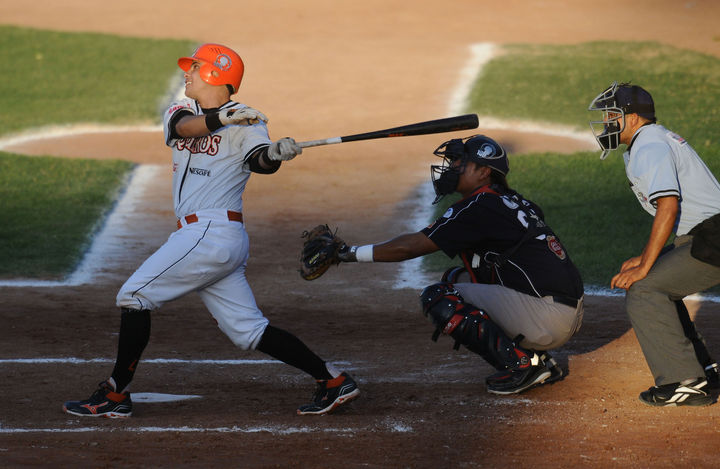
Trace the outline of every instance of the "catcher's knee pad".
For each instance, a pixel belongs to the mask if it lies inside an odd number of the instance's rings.
[[[437,340],[437,337],[456,313],[458,307],[462,307],[464,303],[462,298],[451,283],[438,283],[426,287],[421,293],[420,300],[423,313],[436,327],[436,332],[433,336],[433,340]]]
[[[451,283],[438,283],[425,288],[421,294],[421,301],[423,312],[432,322],[437,327],[431,339],[435,342],[441,333],[449,335],[455,340],[454,349],[458,349],[462,345],[481,356],[492,365],[499,369],[511,368],[524,364],[530,359],[532,353],[517,346],[515,341],[509,338],[501,328],[490,319],[486,312],[466,303]]]

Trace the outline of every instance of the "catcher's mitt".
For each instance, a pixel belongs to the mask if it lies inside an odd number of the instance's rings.
[[[338,256],[340,249],[345,246],[344,241],[331,231],[328,225],[319,225],[309,231],[304,231],[302,235],[305,239],[300,258],[301,265],[300,272],[301,277],[307,280],[312,280],[316,279],[325,273],[331,265],[340,263],[341,262]]]

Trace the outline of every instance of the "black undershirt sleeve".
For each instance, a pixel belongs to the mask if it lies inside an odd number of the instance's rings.
[[[192,111],[180,110],[175,113],[169,123],[169,127],[170,139],[179,139],[183,137],[177,133],[176,126],[178,121],[183,117],[189,115],[193,115]]]
[[[249,168],[253,172],[263,174],[271,174],[276,172],[280,167],[282,161],[273,161],[268,158],[268,146],[263,146],[252,153],[246,160]],[[266,168],[262,166],[260,162],[261,160],[265,166],[270,166]]]

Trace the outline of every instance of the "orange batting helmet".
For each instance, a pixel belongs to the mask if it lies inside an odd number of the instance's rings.
[[[236,93],[238,91],[244,72],[244,65],[241,58],[236,52],[229,48],[219,44],[207,43],[198,47],[191,57],[182,57],[178,59],[178,65],[183,71],[188,71],[194,61],[200,62],[201,66],[199,71],[202,79],[207,83],[213,85],[231,85]]]

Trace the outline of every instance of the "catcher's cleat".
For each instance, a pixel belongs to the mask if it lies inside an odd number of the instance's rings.
[[[550,354],[546,351],[540,353],[540,359],[551,372],[551,376],[546,379],[543,384],[547,384],[564,379],[564,371]]]
[[[521,393],[526,390],[544,383],[549,380],[554,382],[562,377],[562,370],[555,365],[551,370],[538,354],[534,353],[529,363],[513,368],[498,372],[486,378],[486,388],[488,392],[501,395]],[[558,371],[553,371],[557,368]]]
[[[129,393],[125,394],[117,393],[107,381],[99,383],[99,388],[95,391],[89,399],[80,401],[69,401],[64,403],[63,410],[72,415],[93,417],[120,418],[130,417],[132,413],[132,402]]]
[[[356,382],[347,373],[343,372],[339,377],[329,380],[318,380],[318,386],[310,404],[300,406],[297,411],[297,415],[317,415],[329,413],[339,406],[352,400],[359,396],[360,392]]]
[[[639,396],[640,401],[651,406],[705,406],[714,403],[714,398],[708,394],[709,387],[706,378],[697,378],[678,383],[674,383],[658,386],[654,386],[643,392]]]

